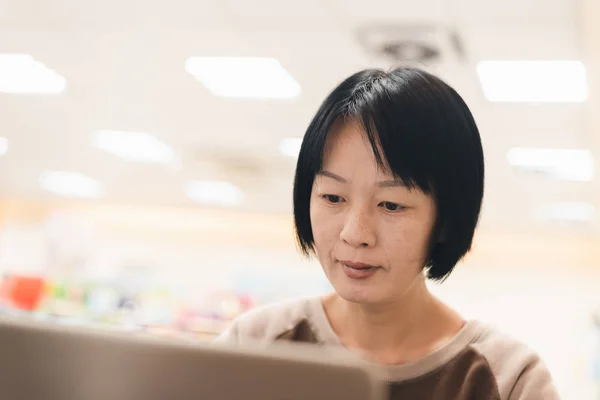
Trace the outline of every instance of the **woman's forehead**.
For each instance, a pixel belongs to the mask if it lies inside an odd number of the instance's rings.
[[[384,165],[378,165],[373,148],[363,127],[359,122],[353,119],[347,120],[337,120],[328,135],[323,153],[323,168],[333,165],[343,166],[347,165],[360,167],[377,169],[381,175],[389,176],[394,175],[384,159]]]

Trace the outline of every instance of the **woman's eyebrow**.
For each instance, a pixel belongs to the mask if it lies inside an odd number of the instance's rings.
[[[342,183],[348,183],[348,181],[344,178],[336,174],[326,170],[322,170],[318,172],[317,175],[330,178]]]
[[[384,188],[393,187],[406,187],[405,183],[402,180],[396,179],[392,180],[387,180],[378,182],[376,186]]]
[[[399,187],[406,187],[405,183],[399,179],[393,179],[391,180],[386,180],[377,182],[377,186],[382,188]],[[322,170],[317,173],[317,175],[330,178],[335,180],[341,183],[347,184],[348,180],[332,172],[326,170]]]

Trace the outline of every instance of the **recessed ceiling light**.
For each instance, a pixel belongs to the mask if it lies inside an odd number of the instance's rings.
[[[31,56],[27,54],[0,54],[0,92],[15,94],[60,94],[66,89],[67,83],[65,78],[35,59]]]
[[[279,147],[281,153],[287,156],[292,157],[297,157],[299,154],[302,142],[302,138],[286,138],[281,141]]]
[[[578,61],[493,61],[481,61],[477,66],[477,71],[485,96],[489,101],[498,102],[532,102],[536,103],[555,102],[584,102],[587,97],[586,69],[583,63]]]
[[[596,208],[591,204],[583,202],[557,202],[555,203],[547,204],[539,207],[536,211],[536,215],[537,219],[546,222],[588,222],[594,219],[596,214]]]
[[[240,57],[190,57],[185,64],[185,69],[206,87],[216,96],[243,98],[270,99],[285,99],[294,98],[300,95],[301,89],[298,83],[277,60],[272,58]]]
[[[531,172],[542,173],[554,179],[569,181],[576,181],[583,182],[592,180],[594,176],[594,161],[591,152],[587,150],[577,149],[563,149],[529,148],[520,147],[510,149],[507,155],[508,162],[512,165],[524,171]]]
[[[167,164],[172,163],[175,159],[175,153],[173,149],[149,133],[112,130],[101,130],[94,133],[93,138],[93,144],[98,148],[114,155],[128,162],[147,163],[158,163]]]
[[[4,155],[7,151],[8,149],[8,142],[7,138],[3,137],[0,137],[0,156]]]
[[[39,180],[41,185],[45,190],[66,197],[89,198],[96,198],[104,195],[104,188],[101,183],[80,172],[60,171],[46,171],[41,174]]]
[[[196,180],[187,182],[185,188],[185,192],[188,197],[193,200],[208,205],[231,206],[239,205],[243,200],[244,196],[241,190],[236,186],[229,182],[223,181],[212,181]]]

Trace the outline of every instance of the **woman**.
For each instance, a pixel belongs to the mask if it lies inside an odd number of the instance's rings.
[[[325,297],[295,300],[259,308],[237,319],[217,341],[224,343],[288,340],[340,346],[384,367],[392,389],[392,399],[558,399],[548,371],[538,357],[525,346],[476,321],[467,321],[428,291],[425,279],[442,281],[449,276],[458,261],[469,251],[480,211],[484,184],[484,160],[479,132],[468,107],[453,89],[436,77],[415,68],[398,68],[390,72],[367,70],[354,74],[334,89],[321,106],[306,132],[298,160],[294,188],[294,215],[298,242],[303,253],[316,255],[336,292]]]

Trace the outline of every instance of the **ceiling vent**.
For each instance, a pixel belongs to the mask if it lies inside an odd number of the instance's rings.
[[[368,54],[380,60],[395,64],[400,63],[409,63],[431,65],[452,62],[461,62],[465,57],[461,41],[455,30],[441,25],[419,24],[412,25],[408,24],[399,25],[368,25],[357,30],[358,41]]]

